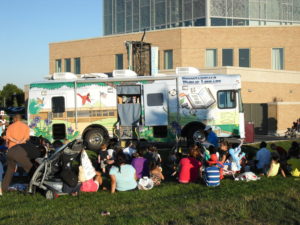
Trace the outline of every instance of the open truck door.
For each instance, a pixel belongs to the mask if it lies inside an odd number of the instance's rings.
[[[167,88],[165,84],[161,83],[154,83],[152,84],[146,84],[142,87],[144,87],[144,102],[145,122],[145,126],[164,126],[168,125],[168,101]]]

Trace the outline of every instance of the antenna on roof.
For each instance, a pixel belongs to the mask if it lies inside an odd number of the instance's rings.
[[[146,29],[144,29],[144,31],[141,41],[142,43],[146,34]]]

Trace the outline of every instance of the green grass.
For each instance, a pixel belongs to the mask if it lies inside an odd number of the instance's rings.
[[[47,200],[41,195],[27,196],[17,193],[7,193],[1,199],[0,224],[106,224],[176,224],[180,225],[187,224],[300,224],[300,181],[290,177],[286,179],[279,176],[275,178],[264,178],[260,181],[252,182],[233,181],[228,179],[223,181],[220,187],[212,188],[207,187],[202,184],[192,184],[184,185],[173,182],[166,183],[149,191],[139,191],[119,193],[112,195],[103,191],[96,193],[83,193],[79,197],[61,196],[54,200]],[[111,216],[100,216],[103,209],[110,212]]]
[[[178,225],[191,224],[300,224],[300,178],[283,178],[279,175],[274,178],[263,178],[258,181],[252,182],[234,181],[228,178],[222,181],[220,186],[215,188],[207,187],[200,183],[183,185],[173,181],[165,182],[160,186],[148,191],[137,191],[112,194],[106,191],[100,191],[96,193],[83,193],[79,197],[61,196],[54,200],[47,200],[39,193],[33,196],[16,193],[6,193],[0,199],[1,204],[0,215],[0,224],[10,225],[23,224],[64,224],[68,225],[117,224],[174,224]],[[111,216],[101,216],[101,211],[110,211]],[[286,150],[290,146],[290,142],[284,143]],[[254,151],[255,145],[245,149]]]

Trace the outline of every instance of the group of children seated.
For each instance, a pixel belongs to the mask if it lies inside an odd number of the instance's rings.
[[[267,146],[266,142],[261,142],[259,152],[258,150],[254,159],[246,159],[246,154],[242,152],[241,147],[244,142],[230,144],[226,141],[220,143],[219,149],[212,145],[207,146],[203,145],[195,145],[190,147],[188,154],[177,153],[173,153],[168,157],[171,164],[170,168],[173,174],[178,174],[178,181],[181,183],[185,183],[196,182],[201,180],[208,186],[216,186],[220,185],[220,181],[227,175],[231,176],[236,180],[244,180],[240,178],[246,175],[250,175],[256,178],[255,180],[260,179],[254,174],[264,175],[268,177],[276,176],[280,172],[284,178],[288,174],[295,176],[300,176],[300,150],[298,142],[293,142],[291,147],[288,152],[273,143],[270,146],[273,151],[272,153],[266,148]]]
[[[131,141],[128,141],[125,148],[108,146],[106,144],[102,144],[98,153],[97,161],[98,165],[96,167],[97,171],[98,169],[97,177],[98,175],[97,182],[101,185],[104,179],[110,180],[110,185],[104,184],[106,182],[103,182],[103,190],[108,188],[104,186],[110,186],[111,193],[115,193],[115,191],[125,191],[137,189],[143,183],[138,181],[142,179],[146,179],[150,181],[144,185],[146,185],[150,182],[152,186],[151,187],[159,185],[164,178],[162,172],[161,163],[161,159],[160,155],[157,150],[155,146],[144,147],[140,147],[136,148]],[[86,189],[84,190],[80,190],[88,192],[93,191],[97,191],[94,189],[90,190]],[[99,171],[102,177],[100,182],[99,175]]]

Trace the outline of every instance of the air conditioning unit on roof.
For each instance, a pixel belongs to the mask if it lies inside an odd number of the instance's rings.
[[[191,67],[177,67],[176,70],[176,74],[179,75],[199,75],[200,73],[200,72],[197,68]]]
[[[123,77],[121,78],[128,77],[137,77],[137,75],[134,71],[126,69],[124,70],[114,70],[113,73],[113,77]]]
[[[54,73],[52,77],[53,80],[76,80],[77,78],[77,77],[74,73],[66,72],[60,72],[58,73]]]

